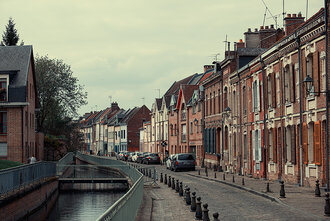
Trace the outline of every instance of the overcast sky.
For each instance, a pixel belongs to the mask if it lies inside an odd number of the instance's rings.
[[[195,73],[202,73],[204,64],[211,64],[215,54],[220,53],[218,60],[223,59],[224,51],[224,41],[227,34],[229,42],[234,42],[244,38],[243,33],[249,28],[258,28],[263,24],[265,8],[262,0],[109,0],[0,0],[0,32],[3,32],[10,16],[14,19],[19,35],[26,45],[33,45],[34,53],[60,59],[71,66],[75,75],[88,93],[88,104],[80,109],[79,113],[83,114],[92,110],[100,110],[110,105],[109,95],[113,101],[117,101],[120,107],[127,109],[136,106],[140,106],[144,103],[150,108],[158,94],[163,95],[173,82]],[[306,6],[308,1],[308,18],[317,12],[324,4],[324,0],[285,0],[285,13],[301,13],[306,17]],[[278,27],[282,27],[282,6],[283,0],[264,0],[273,16],[277,17]],[[265,25],[276,24],[271,14],[267,11]]]

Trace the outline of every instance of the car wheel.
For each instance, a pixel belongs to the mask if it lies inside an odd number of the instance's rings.
[[[174,172],[177,172],[178,171],[177,168],[174,168]]]

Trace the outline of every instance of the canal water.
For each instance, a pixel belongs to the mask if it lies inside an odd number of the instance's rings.
[[[120,193],[102,192],[65,192],[59,194],[58,200],[46,220],[49,221],[90,221],[95,220],[102,214],[115,202],[124,194],[124,192]]]

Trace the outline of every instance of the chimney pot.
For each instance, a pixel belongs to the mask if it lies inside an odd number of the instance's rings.
[[[297,17],[296,14],[292,14],[292,17],[295,18]]]
[[[255,32],[258,32],[258,30],[259,29],[255,28]]]
[[[248,32],[251,32],[251,28],[248,28]]]
[[[291,14],[287,14],[287,18],[290,18],[291,16]]]
[[[265,28],[262,26],[260,26],[260,30],[263,30]]]
[[[241,39],[240,38],[239,43],[243,43],[243,40]]]
[[[302,15],[300,11],[298,14],[298,17],[302,17]]]
[[[274,29],[274,25],[273,24],[269,27],[272,29]]]
[[[269,26],[265,26],[265,29],[269,29]]]

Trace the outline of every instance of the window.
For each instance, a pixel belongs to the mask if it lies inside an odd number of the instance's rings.
[[[314,138],[313,140],[314,136],[314,123],[309,123],[307,129],[307,141],[308,139],[307,148],[308,157],[307,160],[308,158],[308,163],[314,163]]]
[[[325,69],[326,71],[325,67],[326,69],[325,60],[325,53],[323,50],[320,54],[320,70],[322,78],[322,89],[320,90],[325,91],[326,91],[326,74]]]
[[[215,94],[215,90],[213,93],[213,114],[217,113],[216,112],[216,103],[215,100],[216,102]]]
[[[0,143],[0,157],[6,157],[7,155],[7,143]]]
[[[273,131],[271,128],[269,131],[269,140],[268,138],[269,142],[268,141],[269,145],[269,160],[271,161],[275,158],[273,157],[274,155],[274,151],[273,147],[274,149],[273,140]]]
[[[186,120],[186,109],[184,104],[183,102],[181,109],[181,120]]]
[[[253,159],[256,161],[262,161],[261,155],[262,157],[261,150],[261,134],[259,130],[255,130],[254,132],[253,139],[253,156],[254,154]]]
[[[246,115],[247,113],[247,97],[246,86],[243,86],[243,114]]]
[[[7,101],[7,79],[5,78],[0,78],[0,101]]]
[[[0,112],[0,134],[7,134],[7,112]]]
[[[267,80],[267,94],[268,100],[267,98],[268,102],[268,107],[271,107],[272,105],[272,80],[271,75],[272,74],[268,75]]]
[[[245,160],[249,159],[247,158],[248,156],[247,139],[247,134],[244,134],[244,160]]]
[[[175,123],[174,132],[175,136],[177,136],[177,125]]]
[[[260,111],[260,95],[259,84],[257,80],[255,80],[253,84],[252,92],[253,94],[253,108],[254,112]]]
[[[195,101],[192,105],[192,113],[195,114],[196,112],[196,105]]]
[[[238,115],[236,113],[236,91],[233,91],[233,112],[234,116]]]
[[[193,122],[190,122],[190,134],[193,134]]]
[[[202,111],[201,110],[201,102],[198,102],[198,112]]]
[[[173,124],[170,125],[171,136],[173,136]]]
[[[228,95],[227,87],[225,87],[224,92],[224,96],[223,94],[224,98],[224,102],[223,100],[224,104],[224,108],[225,110],[228,106],[227,93]]]
[[[210,107],[210,115],[212,115],[212,93],[210,93],[210,99],[209,97]]]
[[[218,89],[218,104],[217,102],[218,109],[218,113],[221,113],[220,106],[220,89]]]
[[[306,57],[306,76],[309,75],[312,79],[313,77],[313,82],[311,90],[311,92],[312,92],[316,91],[314,90],[315,82],[314,82],[315,80],[313,74],[313,58],[312,54],[311,54]],[[307,96],[314,96],[314,93],[311,93]],[[307,91],[303,92],[306,93],[306,92]]]
[[[181,136],[181,140],[182,142],[186,142],[186,126],[184,123],[182,126]]]
[[[290,93],[289,86],[290,86],[289,82],[290,76],[289,65],[287,65],[284,69],[284,93],[285,103],[288,103],[290,100]]]

